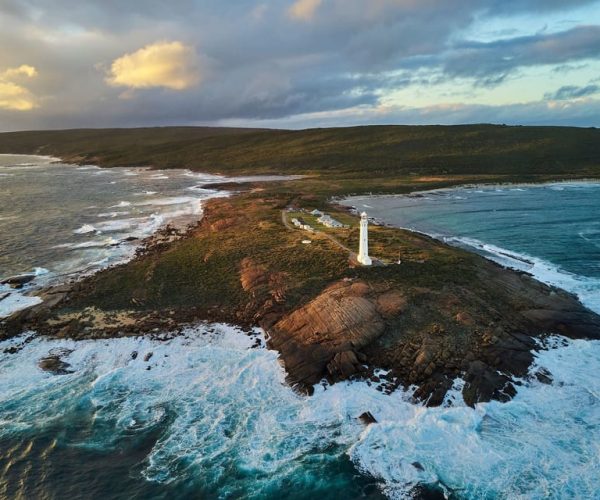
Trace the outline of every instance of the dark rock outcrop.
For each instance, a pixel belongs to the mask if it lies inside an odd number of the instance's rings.
[[[44,357],[39,360],[38,365],[41,369],[47,372],[51,373],[55,375],[65,375],[74,372],[70,369],[71,365],[60,358],[63,356],[67,356],[72,351],[68,350],[59,350],[61,351],[53,352],[49,353],[49,355]]]
[[[304,306],[285,316],[271,327],[268,345],[280,352],[288,373],[288,380],[294,385],[313,385],[326,375],[335,381],[347,378],[361,371],[367,358],[359,351],[382,334],[385,328],[384,318],[378,310],[376,301],[373,297],[373,290],[364,282],[339,281],[333,284],[315,299]]]
[[[508,401],[516,394],[516,390],[513,384],[510,376],[497,372],[488,365],[481,361],[477,360],[470,363],[464,378],[466,383],[463,392],[463,397],[466,403],[471,406],[480,401],[488,401],[492,399],[503,401]]]
[[[11,276],[0,281],[0,284],[9,285],[14,288],[20,288],[24,285],[32,281],[37,276],[34,274],[23,274],[21,275]]]
[[[600,338],[600,317],[580,304],[573,295],[538,282],[525,275],[501,268],[483,259],[478,263],[482,290],[454,287],[412,290],[408,294],[390,285],[362,280],[342,280],[331,285],[309,303],[289,313],[268,327],[270,335],[269,346],[279,351],[288,373],[288,382],[304,388],[326,378],[333,382],[364,375],[375,367],[386,368],[405,386],[416,385],[415,398],[431,406],[441,405],[457,377],[464,378],[463,399],[470,405],[493,399],[505,401],[516,395],[515,378],[526,376],[539,346],[535,341],[536,336],[555,333],[574,338]],[[540,379],[549,380],[551,375],[542,374]]]
[[[335,354],[331,361],[327,365],[327,371],[329,376],[333,381],[337,381],[347,379],[356,374],[365,370],[359,358],[361,358],[364,362],[366,359],[365,355],[360,353],[357,355],[353,350],[346,350]]]
[[[377,422],[376,418],[373,416],[371,412],[368,411],[363,413],[358,417],[359,421],[365,425],[369,425]]]
[[[39,292],[44,302],[0,321],[0,339],[29,330],[45,335],[78,339],[138,335],[163,331],[177,332],[187,323],[201,321],[227,322],[247,326],[261,325],[268,334],[268,346],[279,351],[291,384],[307,394],[323,377],[332,382],[360,377],[386,394],[402,386],[415,388],[415,398],[433,406],[443,404],[457,377],[464,379],[463,395],[468,404],[512,397],[519,378],[526,376],[543,335],[558,333],[571,338],[600,338],[600,317],[583,306],[575,296],[540,283],[524,273],[510,271],[480,257],[420,235],[387,228],[372,248],[383,253],[391,240],[404,251],[401,265],[364,267],[348,266],[348,254],[330,240],[304,248],[297,240],[302,236],[277,225],[281,211],[291,200],[273,193],[267,198],[250,194],[248,199],[213,200],[205,206],[203,221],[182,231],[168,226],[144,242],[133,261],[73,283]],[[552,374],[539,373],[539,381],[551,381]],[[352,231],[343,243],[354,248]],[[173,243],[184,237],[191,241]]]

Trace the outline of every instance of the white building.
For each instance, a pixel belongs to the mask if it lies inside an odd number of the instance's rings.
[[[330,216],[325,214],[323,214],[320,218],[319,216],[318,222],[322,224],[327,227],[334,228],[339,228],[344,227],[344,225]]]
[[[365,211],[361,215],[360,226],[359,252],[357,258],[358,262],[366,266],[372,265],[372,261],[368,254],[368,217]]]
[[[317,209],[315,209],[309,213],[311,213],[311,215],[319,217],[324,215],[323,212],[322,212]]]

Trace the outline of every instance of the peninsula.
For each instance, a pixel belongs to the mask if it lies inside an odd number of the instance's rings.
[[[518,378],[527,375],[537,345],[536,337],[556,333],[575,338],[600,338],[600,317],[583,306],[573,294],[539,283],[528,275],[503,268],[479,256],[418,234],[384,226],[369,226],[368,257],[384,265],[365,266],[356,260],[360,240],[359,217],[333,201],[349,194],[404,193],[470,183],[537,182],[571,179],[600,178],[600,130],[551,127],[472,126],[382,126],[298,131],[179,127],[169,128],[47,131],[0,134],[0,153],[48,154],[72,163],[103,166],[145,166],[158,169],[185,168],[207,173],[236,174],[302,174],[304,178],[271,183],[222,184],[235,195],[207,202],[202,219],[180,235],[167,227],[144,243],[133,261],[40,293],[45,302],[11,316],[0,325],[0,339],[32,328],[41,334],[79,339],[173,332],[194,321],[222,321],[250,327],[260,325],[267,333],[269,347],[280,352],[290,384],[307,393],[324,378],[334,382],[358,376],[372,381],[385,391],[412,384],[418,387],[414,396],[432,406],[441,404],[457,376],[466,381],[462,394],[468,404],[494,399],[507,400],[515,394]],[[322,226],[310,235],[288,223],[294,213],[307,214],[320,210],[341,224]],[[536,373],[537,378],[548,381],[549,373]]]

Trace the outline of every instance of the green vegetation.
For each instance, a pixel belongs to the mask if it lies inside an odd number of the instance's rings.
[[[94,306],[105,310],[134,310],[142,312],[170,309],[194,309],[195,314],[205,315],[217,307],[225,317],[250,322],[255,311],[255,305],[248,310],[248,303],[263,303],[276,295],[290,305],[301,303],[320,291],[324,284],[343,275],[347,269],[347,255],[327,240],[315,241],[309,246],[300,243],[305,236],[301,231],[288,231],[282,225],[280,215],[281,200],[264,198],[248,194],[229,199],[213,200],[201,225],[192,237],[175,242],[165,250],[150,253],[127,264],[110,269],[90,278],[77,298],[70,302],[67,311],[74,311]]]
[[[0,324],[0,337],[29,329],[48,334],[78,338],[132,335],[157,331],[173,331],[185,323],[204,320],[263,326],[296,382],[351,376],[356,368],[351,359],[367,359],[370,367],[388,368],[399,383],[419,385],[415,396],[439,405],[456,376],[465,376],[465,399],[469,404],[494,398],[506,401],[515,391],[509,376],[524,376],[533,358],[530,351],[536,344],[527,336],[557,331],[568,336],[597,338],[600,319],[570,295],[538,283],[523,274],[505,270],[479,256],[401,229],[370,226],[370,254],[387,265],[355,266],[350,254],[358,248],[358,218],[331,202],[332,197],[365,192],[404,192],[477,182],[516,182],[600,177],[600,131],[593,129],[522,127],[475,125],[456,127],[365,127],[292,131],[196,128],[55,131],[0,134],[0,152],[56,155],[67,161],[105,166],[150,166],[156,168],[184,168],[228,175],[270,173],[306,175],[301,180],[247,184],[237,196],[209,200],[201,223],[187,237],[169,244],[150,246],[131,262],[88,276],[67,291],[48,293],[49,300]],[[302,210],[320,209],[350,227],[327,229]],[[283,225],[282,211],[288,220],[298,214],[317,230],[315,234]],[[288,206],[298,210],[286,214]]]
[[[433,188],[461,182],[500,181],[534,181],[562,178],[600,177],[600,130],[562,127],[517,127],[486,125],[461,126],[374,126],[303,130],[299,131],[186,127],[15,132],[0,134],[0,153],[33,153],[55,155],[72,161],[96,163],[105,166],[151,166],[157,168],[188,168],[199,171],[228,174],[251,173],[289,173],[319,176],[312,181],[311,193],[384,192],[402,192],[417,188]]]
[[[86,319],[91,308],[109,313],[124,313],[153,321],[139,321],[132,333],[155,327],[155,319],[168,318],[169,311],[176,311],[179,321],[205,319],[222,320],[250,325],[270,315],[278,317],[305,304],[317,296],[330,284],[343,278],[362,279],[371,283],[402,290],[405,295],[416,300],[428,289],[437,289],[439,285],[475,288],[479,287],[476,269],[481,261],[480,257],[442,245],[425,236],[386,227],[372,226],[370,232],[371,254],[391,265],[369,268],[352,266],[349,253],[326,237],[326,233],[355,251],[358,246],[358,219],[332,205],[327,212],[338,220],[351,224],[349,228],[331,229],[316,223],[316,218],[304,212],[285,213],[289,221],[293,215],[301,215],[318,229],[315,233],[283,226],[281,213],[293,199],[296,206],[307,210],[313,208],[313,195],[308,200],[279,193],[264,184],[263,188],[240,194],[231,198],[210,200],[201,224],[189,237],[149,252],[126,264],[108,269],[84,280],[66,302],[54,310],[56,320],[50,330],[62,328],[74,318],[105,336],[108,329]],[[117,322],[114,329],[123,333],[123,325]],[[402,265],[394,265],[400,254]],[[301,243],[307,238],[313,242],[309,245]]]
[[[251,321],[265,303],[279,301],[284,309],[290,310],[318,294],[329,283],[349,274],[348,253],[323,235],[287,230],[281,222],[281,211],[289,206],[310,210],[318,208],[351,227],[344,229],[324,228],[313,216],[303,213],[303,218],[321,232],[334,237],[340,244],[354,250],[359,246],[356,219],[328,202],[332,196],[364,192],[404,192],[472,182],[538,181],[563,178],[600,177],[600,130],[552,127],[514,127],[483,125],[461,126],[377,126],[289,131],[281,130],[186,127],[15,132],[0,134],[0,152],[55,155],[73,162],[98,164],[102,166],[150,166],[156,168],[183,168],[230,175],[268,173],[307,175],[302,180],[271,183],[256,183],[253,190],[226,200],[213,200],[201,228],[189,238],[86,280],[66,308],[72,312],[93,306],[108,310],[159,311],[169,309],[190,310],[195,317],[214,317],[216,309],[225,319]],[[477,286],[470,255],[410,233],[386,227],[371,227],[370,254],[388,264],[402,259],[403,265],[351,271],[378,280],[389,281],[406,290],[428,283],[456,283],[471,279],[469,286]],[[312,245],[302,245],[301,240],[310,237]]]

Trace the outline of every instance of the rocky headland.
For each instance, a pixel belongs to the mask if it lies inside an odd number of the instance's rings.
[[[463,399],[471,405],[481,401],[511,399],[521,378],[527,376],[540,338],[553,333],[573,338],[600,338],[600,317],[580,304],[574,295],[538,282],[526,274],[502,268],[488,260],[421,235],[389,227],[372,227],[372,252],[385,266],[361,267],[344,248],[355,248],[359,232],[352,214],[303,189],[300,181],[277,186],[255,185],[233,197],[208,201],[202,221],[180,232],[168,227],[143,243],[134,260],[66,285],[42,291],[43,303],[13,315],[0,325],[0,336],[8,337],[30,329],[46,335],[79,339],[148,334],[161,331],[175,332],[194,321],[222,321],[250,327],[260,325],[267,333],[269,347],[278,351],[287,371],[289,384],[308,394],[323,378],[333,383],[358,377],[365,378],[387,393],[401,386],[416,386],[415,399],[439,406],[457,377],[464,378]],[[311,245],[302,244],[307,234],[284,224],[287,209],[305,210],[319,205],[351,227],[310,235]],[[43,368],[58,373],[67,369],[57,355],[41,361]],[[550,381],[551,373],[535,373],[541,381]],[[395,263],[400,253],[403,262]]]
[[[180,234],[162,233],[144,243],[133,261],[39,293],[45,301],[0,323],[0,339],[32,328],[41,334],[79,339],[149,334],[167,331],[174,335],[189,322],[220,321],[251,327],[261,325],[268,334],[270,347],[279,351],[291,385],[308,392],[324,378],[332,382],[357,377],[368,379],[384,392],[411,385],[416,387],[415,397],[432,405],[440,404],[456,377],[465,379],[463,394],[467,403],[512,397],[521,378],[528,375],[534,353],[545,335],[559,334],[574,338],[600,338],[600,318],[567,292],[541,284],[525,274],[503,268],[478,256],[414,233],[387,227],[372,227],[369,252],[383,264],[367,269],[357,265],[348,249],[358,248],[357,219],[328,201],[335,197],[369,193],[406,193],[472,183],[540,182],[600,177],[600,130],[592,128],[469,125],[465,126],[380,126],[298,130],[235,129],[200,127],[43,131],[0,133],[0,152],[51,155],[73,163],[131,167],[184,168],[215,174],[302,174],[303,180],[250,185],[240,194],[206,203],[203,220]],[[323,209],[350,227],[307,236],[285,224],[286,209]],[[64,369],[55,357],[42,362],[45,368],[57,371]],[[24,286],[28,276],[15,277],[11,286]],[[536,373],[540,381],[548,381],[552,374]]]

